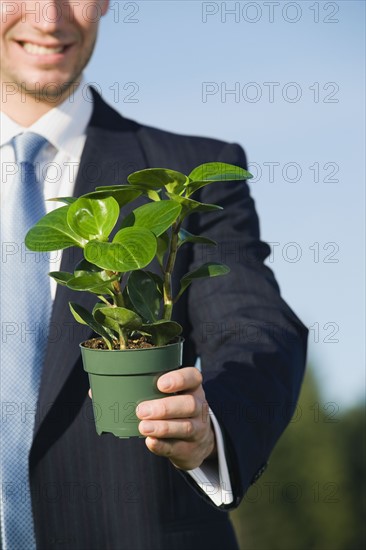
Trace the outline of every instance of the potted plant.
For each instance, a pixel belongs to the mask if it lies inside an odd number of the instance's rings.
[[[98,336],[80,344],[84,368],[88,372],[92,394],[97,434],[109,432],[119,437],[140,436],[135,409],[139,402],[165,396],[155,387],[158,378],[163,372],[181,367],[183,340],[181,336],[182,327],[171,319],[173,306],[193,281],[200,278],[224,275],[230,270],[227,266],[217,263],[207,263],[184,275],[180,282],[180,290],[173,296],[172,279],[176,257],[181,247],[188,243],[217,244],[208,238],[190,234],[183,227],[185,219],[193,213],[201,213],[219,210],[220,206],[196,201],[191,197],[201,187],[217,182],[248,179],[253,176],[242,168],[224,163],[207,163],[197,167],[187,176],[174,170],[153,168],[135,172],[128,177],[128,184],[101,187],[81,197],[56,198],[65,204],[44,216],[26,235],[25,243],[28,249],[40,252],[59,250],[74,246],[82,248],[84,258],[75,267],[73,273],[59,271],[49,273],[58,283],[76,291],[84,291],[94,294],[99,299],[91,312],[76,303],[70,303],[70,310],[76,321],[89,326]],[[121,208],[142,195],[146,196],[146,203],[137,207],[121,219]],[[155,258],[160,266],[160,275],[149,271],[148,266]]]

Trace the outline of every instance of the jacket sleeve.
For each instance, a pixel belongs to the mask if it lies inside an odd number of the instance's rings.
[[[273,447],[290,420],[296,404],[302,380],[306,357],[307,330],[283,300],[273,274],[264,263],[270,252],[269,246],[260,241],[258,218],[246,182],[218,182],[202,188],[198,201],[222,205],[223,210],[189,218],[188,230],[195,234],[204,235],[218,242],[217,247],[198,245],[193,246],[191,270],[206,262],[221,262],[230,266],[230,273],[224,276],[195,282],[190,286],[188,298],[189,318],[192,330],[190,335],[201,361],[206,398],[220,425],[223,433],[234,498],[234,502],[221,508],[232,508],[237,506],[248,488],[263,473]],[[217,160],[246,167],[244,151],[237,145],[225,144]]]

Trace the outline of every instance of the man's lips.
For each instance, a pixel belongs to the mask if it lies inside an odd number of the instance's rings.
[[[28,53],[32,55],[42,56],[47,55],[55,55],[64,53],[70,46],[65,44],[57,45],[44,45],[26,41],[18,41],[18,44]]]

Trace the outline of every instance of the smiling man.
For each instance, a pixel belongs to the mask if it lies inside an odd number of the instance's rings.
[[[107,11],[109,0],[85,1],[57,1],[41,0],[13,1],[1,0],[1,72],[2,110],[8,114],[17,113],[16,120],[27,126],[31,124],[51,108],[61,104],[78,85],[83,70],[91,56],[96,42],[99,20]]]
[[[44,198],[85,194],[101,183],[124,183],[129,172],[153,166],[167,166],[186,173],[202,162],[219,161],[245,166],[245,157],[241,147],[214,140],[176,135],[144,126],[124,118],[108,106],[94,90],[86,93],[82,73],[94,50],[100,18],[108,11],[108,0],[41,0],[13,1],[1,0],[1,171],[2,262],[1,301],[2,328],[1,397],[2,404],[1,445],[2,495],[0,501],[2,548],[55,548],[62,544],[69,549],[137,549],[238,548],[226,510],[238,505],[246,489],[262,474],[273,446],[289,420],[299,392],[306,354],[306,329],[282,300],[272,273],[263,263],[270,249],[259,240],[258,221],[247,185],[240,182],[201,188],[201,201],[222,204],[225,208],[214,224],[210,217],[190,221],[186,228],[194,234],[203,232],[220,244],[215,251],[209,251],[211,261],[226,259],[232,273],[218,282],[204,282],[191,288],[174,313],[185,329],[184,367],[160,378],[158,384],[167,397],[144,403],[138,409],[142,439],[120,440],[108,435],[99,438],[95,432],[88,395],[88,381],[81,364],[78,343],[85,339],[85,331],[73,324],[67,304],[71,296],[65,286],[56,290],[48,281],[40,291],[51,296],[52,313],[33,312],[35,286],[28,289],[34,262],[56,270],[61,258],[29,258],[22,241],[10,235],[34,205],[17,199],[30,189],[38,189],[38,207],[53,208]],[[176,282],[209,252],[198,247],[183,253],[177,268]],[[75,260],[75,251],[63,254],[61,270],[69,271]],[[193,366],[199,356],[203,374]],[[247,327],[256,327],[256,339]],[[24,155],[32,150],[32,162]],[[27,163],[28,177],[21,171]]]

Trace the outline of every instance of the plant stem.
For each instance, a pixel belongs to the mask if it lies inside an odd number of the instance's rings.
[[[118,331],[119,333],[119,349],[126,349],[127,345],[127,338],[125,334],[124,335],[124,331],[120,326]]]
[[[113,281],[112,285],[114,291],[114,295],[113,299],[115,304],[119,307],[125,307],[121,286],[122,277],[122,275],[120,280]],[[116,275],[120,275],[121,274],[111,271],[106,271],[107,275],[110,277],[112,277]]]
[[[98,295],[98,298],[99,300],[104,302],[107,306],[111,307],[111,303],[103,296],[102,295]]]
[[[172,289],[172,275],[175,263],[178,247],[178,236],[180,228],[181,222],[178,221],[173,224],[168,257],[164,274],[163,290],[164,306],[163,318],[166,320],[170,320],[172,315],[173,304]]]
[[[116,307],[125,307],[124,299],[123,298],[121,285],[122,275],[120,280],[115,281],[112,283],[114,291],[113,302]],[[127,348],[128,337],[125,331],[119,326],[119,346],[121,350]],[[107,274],[111,277],[118,273],[107,271]]]
[[[119,293],[115,294],[116,301],[116,305],[119,307],[125,307],[125,305],[122,293],[121,292],[117,292]]]

